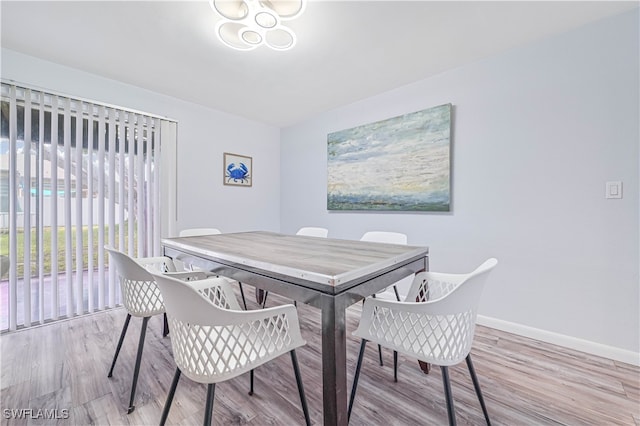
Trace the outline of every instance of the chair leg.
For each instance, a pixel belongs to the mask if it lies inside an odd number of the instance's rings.
[[[482,394],[478,379],[477,378],[470,354],[468,354],[466,358],[466,362],[474,385],[475,390],[481,406],[486,422],[487,426],[491,425],[488,413]]]
[[[310,426],[310,418],[306,399],[300,373],[299,366],[295,349],[290,352],[293,366],[295,375],[300,397],[302,407],[305,419],[306,425]]]
[[[243,289],[243,286],[241,282],[238,282],[241,295],[243,303],[243,304],[245,311],[247,310],[247,306],[245,296]]]
[[[398,356],[397,351],[394,351],[394,382],[397,382],[397,368]],[[397,287],[394,284],[393,288],[397,301],[401,301]]]
[[[395,382],[399,381],[397,379],[398,361],[398,355],[397,351],[394,350],[393,354],[394,368],[394,382]]]
[[[363,357],[367,341],[367,340],[363,339],[361,345],[355,373],[352,386],[348,409],[348,421],[350,417],[355,397],[359,377],[362,364]]]
[[[160,422],[160,426],[164,426],[168,417],[168,416],[174,396],[181,373],[180,369],[176,367],[176,370],[170,389],[169,393],[167,397]]]
[[[169,328],[167,316],[166,311],[163,315],[163,337],[166,337],[169,333]]]
[[[393,289],[394,290],[397,301],[401,301],[400,298],[398,290],[396,286],[394,284]]]
[[[382,348],[380,344],[378,344],[378,346],[379,362],[380,366],[384,366],[383,362],[382,353]],[[374,294],[370,297],[375,298],[376,298],[376,294]],[[363,303],[364,305],[364,301],[363,299]]]
[[[251,370],[250,371],[250,388],[249,395],[253,395],[254,393],[254,369],[253,369]]]
[[[441,366],[442,376],[447,405],[447,408],[449,423],[450,426],[455,426],[456,424],[455,414],[454,407],[454,403],[452,395],[450,383],[448,371],[448,366]]]
[[[262,309],[264,309],[266,305],[267,297],[269,293],[270,292],[266,291],[265,290],[263,299],[262,304]]]
[[[113,370],[115,366],[117,358],[121,349],[122,344],[127,331],[131,316],[130,314],[127,314],[125,321],[116,349],[112,363],[110,369],[108,373],[108,378],[112,377]]]
[[[208,384],[207,391],[207,396],[205,410],[205,415],[203,425],[206,426],[210,426],[212,423],[212,416],[214,400],[215,392],[215,383],[210,383],[212,384]]]
[[[398,356],[397,351],[394,351],[394,381],[397,382],[397,358]],[[393,287],[397,301],[401,301],[397,287],[397,286],[394,285]]]
[[[150,317],[144,317],[141,328],[140,338],[138,346],[138,350],[136,360],[132,385],[129,406],[127,413],[128,415],[135,410],[134,401],[136,389],[140,366],[143,350],[146,332],[147,325]]]

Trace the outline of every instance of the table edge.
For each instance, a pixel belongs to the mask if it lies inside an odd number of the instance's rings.
[[[162,248],[166,247],[211,260],[225,265],[234,267],[240,265],[250,268],[266,270],[283,275],[287,275],[297,279],[317,283],[330,285],[336,287],[349,282],[355,280],[380,270],[389,268],[395,265],[405,263],[410,260],[422,257],[427,257],[429,253],[429,248],[425,246],[407,246],[414,249],[389,259],[381,263],[372,264],[337,275],[329,275],[278,265],[274,265],[268,262],[264,262],[258,261],[205,249],[201,249],[189,245],[183,244],[173,239],[161,239]]]

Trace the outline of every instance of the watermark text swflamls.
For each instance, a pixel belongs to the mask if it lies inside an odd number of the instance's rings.
[[[3,409],[3,417],[6,419],[45,419],[49,420],[54,419],[69,419],[69,409],[41,409],[21,408],[19,409]]]

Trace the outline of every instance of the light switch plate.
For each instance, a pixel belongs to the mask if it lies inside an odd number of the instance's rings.
[[[621,199],[622,197],[622,182],[620,181],[609,181],[611,182],[606,182],[606,192],[605,197],[608,199]]]

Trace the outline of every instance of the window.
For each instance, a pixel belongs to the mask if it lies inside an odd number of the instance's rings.
[[[109,245],[136,257],[158,255],[160,251],[160,162],[161,130],[168,120],[133,111],[9,84],[2,82],[0,141],[0,254],[2,258],[0,284],[0,330],[9,330],[116,306],[121,302],[114,271],[109,271],[104,246]]]

